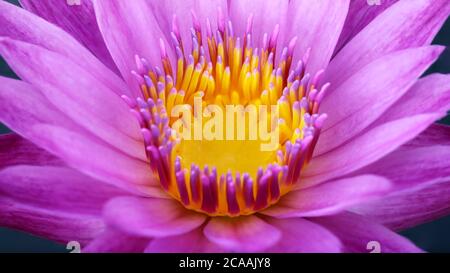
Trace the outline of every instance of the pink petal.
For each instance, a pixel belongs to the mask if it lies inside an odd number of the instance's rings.
[[[3,103],[0,113],[0,120],[8,126],[46,150],[60,158],[74,168],[105,182],[114,184],[126,189],[132,188],[136,191],[136,187],[144,187],[138,191],[144,191],[155,196],[165,196],[151,173],[148,163],[125,155],[100,141],[81,128],[47,102],[45,98],[32,87],[24,82],[4,78],[0,78],[2,85],[0,95]]]
[[[231,218],[213,217],[205,227],[203,231],[206,237],[212,242],[228,250],[236,252],[256,252],[263,251],[277,243],[281,237],[281,233],[278,229],[259,218],[259,217],[253,215],[251,216],[243,216],[236,218]]]
[[[92,0],[83,0],[83,4],[72,6],[65,1],[20,0],[22,7],[40,16],[46,20],[60,27],[75,38],[95,55],[99,59],[113,71],[117,69],[104,43],[96,21]]]
[[[14,70],[23,80],[33,84],[46,98],[57,109],[93,134],[127,154],[145,160],[146,158],[138,123],[129,111],[129,107],[115,94],[108,88],[91,76],[90,72],[84,69],[63,56],[49,51],[41,47],[9,39],[0,39],[0,52]],[[26,96],[29,91],[16,94],[20,96]]]
[[[301,190],[293,191],[282,197],[280,201],[275,205],[261,212],[278,218],[303,217],[314,217],[333,214],[337,213],[353,205],[370,200],[377,199],[386,195],[391,188],[390,182],[386,179],[380,176],[366,175],[362,175],[324,183],[317,186]]]
[[[323,227],[311,221],[302,218],[280,219],[269,218],[268,222],[277,228],[282,232],[282,237],[276,245],[268,249],[267,252],[272,253],[276,252],[285,253],[334,253],[341,252],[342,246],[339,238]]]
[[[41,166],[20,165],[5,168],[0,171],[0,194],[4,197],[10,198],[16,202],[49,210],[56,209],[64,212],[100,216],[103,204],[110,199],[117,196],[127,194],[117,188],[95,180],[67,167]]]
[[[418,186],[383,199],[383,200],[367,203],[356,206],[351,210],[371,218],[375,221],[388,227],[395,230],[401,230],[409,228],[446,216],[450,214],[450,178],[447,181],[439,182],[424,183]]]
[[[56,208],[48,209],[37,207],[32,204],[21,203],[4,196],[0,193],[0,226],[21,230],[39,236],[43,237],[63,243],[71,241],[77,241],[84,245],[104,230],[104,224],[101,218],[90,215],[62,212]]]
[[[5,1],[0,1],[0,25],[3,25],[0,29],[0,36],[7,37],[18,40],[37,45],[58,53],[68,58],[90,72],[90,74],[116,94],[120,95],[124,94],[128,95],[130,94],[124,82],[114,72],[110,71],[107,67],[85,48],[74,38],[56,26],[25,10],[14,5],[10,4]]]
[[[356,73],[351,77],[332,93],[326,97],[321,106],[322,111],[328,114],[328,118],[322,131],[315,155],[320,155],[338,147],[352,138],[372,123],[400,98],[414,84],[416,80],[439,56],[443,49],[442,47],[430,47],[415,48],[399,51],[385,56],[369,64]]]
[[[203,233],[201,228],[197,228],[191,232],[179,235],[167,237],[153,239],[147,247],[145,251],[151,253],[222,253],[226,251],[208,240]]]
[[[401,145],[412,139],[440,117],[442,115],[430,114],[424,114],[401,119],[386,123],[375,128],[363,134],[334,150],[313,159],[306,168],[301,179],[303,183],[299,183],[299,187],[303,188],[311,186],[336,177],[344,175],[357,170],[374,162],[393,151]]]
[[[370,126],[372,127],[397,119],[409,116],[426,113],[443,113],[445,114],[450,107],[450,75],[434,74],[421,79],[399,100],[393,105],[373,124]]]
[[[68,129],[76,131],[82,131],[82,128],[73,121],[60,112],[56,107],[49,103],[47,99],[33,86],[23,81],[15,80],[8,78],[0,77],[0,93],[1,103],[0,120],[10,128],[15,131],[22,134],[27,135],[30,127],[40,123],[44,123],[63,126]]]
[[[324,80],[332,83],[332,87],[329,91],[338,87],[356,72],[369,63],[384,55],[400,50],[408,48],[417,47],[430,44],[433,39],[450,13],[450,2],[446,0],[413,0],[409,1],[399,1],[377,17],[345,46],[334,58],[327,70]]]
[[[29,135],[35,143],[61,158],[70,166],[101,181],[112,184],[128,191],[151,196],[168,198],[166,193],[162,190],[150,169],[148,163],[135,159],[129,157],[95,140],[84,135],[73,132],[60,127],[42,124],[33,126],[30,130]]]
[[[0,135],[0,169],[10,166],[21,165],[48,166],[60,166],[64,165],[61,159],[54,156],[30,142],[16,134],[10,133],[12,134],[4,134]]]
[[[341,50],[346,44],[380,14],[398,1],[399,0],[385,0],[378,2],[381,4],[373,5],[369,5],[367,0],[354,0],[350,2],[349,11],[341,34],[338,43],[336,47],[335,54]]]
[[[420,146],[418,147],[433,145],[443,145],[450,146],[450,126],[446,125],[438,124],[433,124],[426,130],[419,135],[411,141],[405,144],[405,146],[415,147]]]
[[[320,0],[311,1],[309,0],[290,0],[286,15],[283,18],[282,31],[280,40],[284,46],[287,46],[290,40],[294,37],[298,37],[298,41],[295,50],[294,61],[302,58],[309,48],[311,48],[311,54],[307,66],[308,72],[315,74],[318,70],[326,68],[332,56],[347,15],[349,5],[349,1],[345,0],[336,1]]]
[[[132,236],[128,234],[109,228],[108,227],[105,231],[94,239],[85,247],[81,249],[81,253],[142,253],[150,241],[150,239],[145,237],[140,237]]]
[[[1,103],[0,120],[10,128],[33,141],[39,141],[31,135],[31,127],[44,123],[51,125],[60,126],[68,130],[80,133],[86,135],[86,137],[94,139],[95,137],[77,124],[49,102],[49,100],[34,87],[27,83],[7,78],[0,77],[0,84],[1,82],[0,93]],[[125,141],[123,147],[134,147]],[[93,119],[87,119],[83,121],[90,126],[89,123]],[[103,135],[109,133],[109,131],[103,131]],[[34,136],[40,139],[45,136]],[[74,111],[71,107],[69,111]],[[62,95],[60,91],[58,95]],[[135,140],[129,139],[133,142]],[[55,90],[55,93],[59,91]],[[94,128],[97,130],[100,128]]]
[[[373,250],[370,246],[372,243],[379,244],[381,253],[397,253],[422,252],[422,250],[417,247],[407,239],[391,231],[390,230],[363,217],[355,214],[347,213],[343,213],[343,214],[325,217],[315,218],[314,222],[318,223],[332,232],[342,240],[346,252],[357,252],[368,253]]]
[[[435,142],[435,145],[418,147],[420,146],[411,147],[409,146],[403,146],[380,160],[358,171],[361,174],[368,173],[383,176],[390,179],[393,183],[395,190],[405,190],[425,183],[450,180],[450,146],[445,146]]]
[[[362,169],[358,173],[372,173],[388,177],[392,182],[396,192],[383,200],[370,202],[356,206],[353,210],[369,216],[381,223],[395,229],[405,229],[429,221],[433,220],[450,213],[449,199],[450,187],[450,147],[449,136],[450,131],[448,126],[435,125],[415,139],[384,158]]]
[[[248,19],[253,16],[252,43],[258,47],[262,46],[263,37],[266,32],[269,38],[276,25],[281,23],[283,18],[287,12],[289,0],[273,0],[269,1],[259,0],[229,0],[229,15],[233,24],[235,34],[242,38],[246,32]]]
[[[104,226],[100,216],[101,207],[105,201],[121,192],[117,189],[106,185],[66,167],[62,166],[62,163],[33,145],[18,137],[2,135],[0,143],[0,157],[4,159],[0,173],[0,225],[29,232],[33,234],[66,243],[69,241],[76,240],[84,244],[101,232]],[[54,166],[42,166],[47,163]],[[26,164],[37,164],[32,166]]]
[[[148,237],[164,237],[182,234],[190,231],[200,226],[205,220],[205,215],[194,212],[183,207],[177,201],[169,199],[141,198],[140,197],[119,197],[112,200],[105,206],[104,215],[107,223],[118,229],[133,235]]]
[[[150,62],[153,66],[157,65],[161,67],[159,45],[159,40],[165,37],[161,31],[155,18],[145,0],[133,0],[133,4],[120,0],[110,0],[106,1],[94,1],[94,8],[98,24],[104,40],[120,72],[132,90],[131,90],[135,97],[141,96],[137,82],[130,72],[136,69],[135,56],[136,54]],[[172,52],[167,53],[172,54]]]

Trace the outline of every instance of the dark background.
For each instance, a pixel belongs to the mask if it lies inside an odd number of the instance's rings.
[[[423,249],[430,252],[445,252],[450,253],[450,216],[402,232],[403,235],[407,237]],[[65,246],[21,232],[12,230],[5,228],[0,228],[0,252],[67,252]],[[450,73],[450,51],[446,50],[440,58],[429,70],[427,74],[439,72],[446,74]],[[436,38],[434,43],[449,46],[450,42],[450,20],[448,20]],[[0,76],[16,77],[16,76],[0,56]],[[0,134],[9,132],[8,128],[0,124]],[[450,124],[450,114],[440,122]],[[6,0],[12,2],[17,4],[17,0]]]

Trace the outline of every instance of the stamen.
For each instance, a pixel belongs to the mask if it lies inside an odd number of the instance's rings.
[[[173,16],[170,41],[177,58],[171,63],[164,40],[160,38],[161,67],[150,67],[145,59],[135,55],[136,70],[131,72],[141,88],[142,96],[134,100],[126,96],[122,96],[140,125],[151,169],[158,178],[163,189],[187,208],[215,216],[229,216],[248,215],[266,208],[275,203],[292,188],[294,184],[299,183],[301,171],[310,160],[327,116],[319,113],[321,103],[330,83],[321,84],[323,70],[313,75],[306,73],[310,50],[296,63],[292,64],[297,37],[292,38],[287,46],[281,48],[281,54],[277,55],[277,45],[280,27],[276,26],[269,36],[266,32],[262,39],[260,48],[254,47],[257,41],[252,41],[253,15],[249,16],[244,37],[236,37],[232,24],[219,8],[218,13],[217,29],[214,30],[208,18],[204,30],[195,11],[191,11],[193,26],[191,30],[191,48],[187,50],[181,38],[177,17]],[[229,104],[236,105],[275,106],[279,114],[276,125],[268,129],[279,133],[278,148],[264,156],[254,156],[254,160],[261,160],[261,165],[240,169],[234,161],[241,162],[237,154],[229,161],[221,162],[218,158],[208,155],[215,149],[201,148],[209,142],[203,140],[200,144],[183,139],[181,133],[174,129],[174,123],[181,121],[181,126],[188,127],[202,114],[196,113],[192,116],[182,115],[180,120],[169,115],[178,106],[188,110],[193,109],[195,98],[201,98],[204,107],[215,104],[223,108]],[[258,117],[257,122],[265,126],[276,114],[271,113]],[[221,141],[219,146],[224,145],[232,150],[234,146]],[[248,147],[236,150],[239,154]],[[195,149],[190,146],[201,145]],[[207,34],[202,36],[202,30]]]

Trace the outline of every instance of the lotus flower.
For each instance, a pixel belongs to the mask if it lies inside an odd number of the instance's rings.
[[[450,106],[450,76],[439,74],[420,77],[444,50],[443,46],[429,45],[450,13],[450,2],[446,0],[382,1],[382,5],[370,5],[364,0],[266,0],[179,0],[157,1],[81,0],[79,5],[62,1],[20,0],[24,9],[0,1],[0,53],[21,80],[0,77],[0,121],[16,133],[0,136],[0,225],[22,230],[60,242],[79,241],[84,252],[367,252],[367,247],[377,243],[381,252],[422,252],[419,248],[395,232],[443,216],[450,212],[450,128],[433,122],[445,116]],[[276,105],[280,116],[271,113],[256,120],[261,124],[274,117],[279,138],[274,151],[260,151],[259,141],[237,140],[185,140],[173,126],[176,121],[170,114],[176,106],[193,106],[197,98],[202,98],[201,106],[250,105]],[[180,120],[185,126],[193,123],[183,114]]]

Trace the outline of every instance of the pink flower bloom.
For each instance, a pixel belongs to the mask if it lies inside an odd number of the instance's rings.
[[[68,5],[63,1],[21,0],[24,9],[0,1],[0,54],[22,80],[0,77],[0,121],[18,134],[0,135],[0,225],[21,230],[62,242],[79,241],[87,252],[365,252],[369,241],[379,241],[382,252],[421,252],[418,247],[394,232],[447,215],[450,211],[450,127],[432,124],[445,115],[450,106],[450,76],[438,74],[420,77],[445,48],[429,45],[450,13],[450,2],[446,0],[385,1],[379,6],[369,6],[365,0],[341,1],[315,0],[229,0],[109,1],[83,0],[79,6]],[[271,152],[257,152],[250,142],[205,142],[185,141],[172,129],[173,121],[168,114],[174,106],[191,103],[198,96],[207,104],[278,105],[280,136],[278,150]]]

